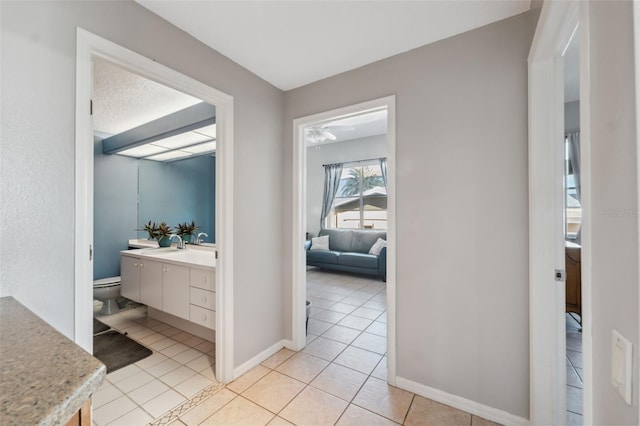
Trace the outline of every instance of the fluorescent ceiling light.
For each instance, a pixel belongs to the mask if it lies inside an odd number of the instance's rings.
[[[163,139],[152,142],[152,145],[154,145],[169,149],[176,149],[203,142],[212,139],[208,136],[193,132],[187,132],[173,136]]]
[[[132,157],[139,158],[160,153],[165,151],[168,149],[157,146],[149,144],[146,144],[118,152],[118,154]]]
[[[182,150],[194,154],[199,153],[203,153],[216,150],[216,142],[214,141],[213,141],[205,143],[185,148]]]
[[[194,132],[202,134],[208,136],[212,138],[216,138],[216,124],[211,125],[200,128],[194,130]]]
[[[183,158],[190,157],[192,153],[180,150],[176,150],[174,151],[170,151],[158,154],[144,159],[150,160],[159,161],[164,161],[175,160]]]

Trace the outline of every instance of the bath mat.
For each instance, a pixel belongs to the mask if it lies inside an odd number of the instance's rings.
[[[93,332],[94,336],[97,334],[101,333],[110,329],[112,327],[110,327],[95,318],[93,320]]]
[[[107,374],[115,371],[141,360],[152,354],[152,351],[126,336],[116,331],[110,331],[93,337],[93,342],[94,356],[104,363],[107,368]]]

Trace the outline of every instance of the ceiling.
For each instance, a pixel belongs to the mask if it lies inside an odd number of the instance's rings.
[[[93,114],[94,130],[103,134],[114,135],[141,125],[203,101],[127,71],[109,62],[95,58],[94,63]]]
[[[140,4],[280,89],[289,90],[482,26],[525,12],[530,8],[530,0],[489,0],[339,1],[277,1],[267,0],[241,1],[135,0]]]
[[[358,114],[325,123],[321,126],[335,136],[336,140],[326,139],[320,142],[313,142],[307,137],[305,142],[307,147],[312,147],[325,144],[345,141],[385,134],[387,133],[387,109],[380,110]]]
[[[566,50],[564,57],[564,78],[565,102],[572,102],[580,99],[579,86],[580,75],[579,70],[579,33],[576,31]]]

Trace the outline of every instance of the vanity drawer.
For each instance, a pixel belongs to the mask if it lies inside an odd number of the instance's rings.
[[[197,287],[206,290],[215,291],[215,275],[214,271],[198,269],[191,267],[190,270],[190,286]]]
[[[207,309],[191,304],[190,307],[190,321],[211,329],[215,329],[215,311]]]
[[[199,306],[211,310],[215,310],[215,303],[216,301],[215,296],[216,296],[215,292],[204,290],[194,287],[190,287],[190,304]]]

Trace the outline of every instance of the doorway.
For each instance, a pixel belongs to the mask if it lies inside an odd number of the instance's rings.
[[[233,238],[231,220],[233,213],[232,187],[233,131],[233,98],[226,94],[129,50],[79,28],[77,32],[76,103],[75,226],[75,342],[92,354],[93,280],[93,204],[94,200],[93,129],[91,113],[91,99],[93,83],[93,72],[92,65],[94,58],[103,59],[133,73],[204,101],[216,107],[217,135],[216,193],[215,224],[218,256],[215,273],[216,279],[216,347],[215,351],[216,365],[216,378],[224,383],[233,378],[233,307],[232,303],[233,291]]]
[[[584,89],[589,87],[588,2],[548,2],[543,5],[529,56],[529,125],[530,263],[530,420],[532,424],[565,424],[567,420],[567,372],[566,309],[565,216],[564,168],[565,164],[564,81],[565,53],[574,34],[579,38],[580,51],[579,66],[580,108],[580,163],[581,191],[580,204],[582,212],[581,231],[581,295],[583,386],[582,404],[585,424],[590,424],[592,416],[591,349],[591,302],[590,249],[591,240],[590,217],[590,197],[589,92]]]
[[[294,161],[293,168],[293,233],[292,296],[292,346],[294,350],[301,350],[306,344],[307,266],[305,244],[308,230],[307,215],[307,148],[305,142],[306,129],[320,128],[328,123],[374,111],[386,111],[386,133],[387,199],[386,238],[387,236],[386,284],[387,324],[385,332],[387,336],[386,344],[387,360],[387,383],[395,385],[396,368],[395,337],[395,273],[396,269],[395,254],[395,241],[396,235],[395,210],[395,95],[297,119],[293,122],[293,157]]]

